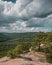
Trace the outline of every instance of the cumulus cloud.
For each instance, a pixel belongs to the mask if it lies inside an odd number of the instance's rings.
[[[27,27],[52,27],[52,15],[47,16],[49,17],[43,18],[31,18],[31,19],[27,21]]]
[[[42,31],[51,31],[52,29],[51,30],[52,26],[52,0],[16,0],[16,2],[14,3],[10,1],[11,2],[5,1],[0,0],[0,32],[3,30],[4,31],[8,30],[14,32],[12,31],[21,32],[29,32]]]
[[[8,32],[8,28],[7,30],[6,27],[0,27],[0,32]]]
[[[0,1],[0,26],[5,25],[12,22],[16,20],[15,18],[9,15],[7,15],[8,11],[10,10],[13,5],[13,4],[14,3],[10,2],[5,1],[7,2]]]
[[[29,18],[30,17],[41,17],[42,18],[48,16],[50,14],[52,14],[52,1],[50,0],[34,0],[28,5],[27,5],[25,9],[21,12],[21,16]]]

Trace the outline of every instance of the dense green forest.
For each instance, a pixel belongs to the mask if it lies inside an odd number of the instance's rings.
[[[33,40],[31,39],[35,37],[37,33],[0,33],[0,57],[4,56],[4,54],[5,56],[7,51],[16,47],[16,45],[24,43],[26,43],[26,42],[30,44],[30,42]]]
[[[27,33],[0,33],[0,57],[7,56],[5,55],[12,57],[10,58],[14,58],[20,55],[21,54],[22,54],[26,53],[30,51],[29,49],[31,49],[31,51],[38,51],[36,52],[40,51],[38,52],[44,52],[46,56],[46,58],[48,62],[52,62],[51,59],[52,61],[52,32],[45,32],[47,33],[43,32],[29,32]]]

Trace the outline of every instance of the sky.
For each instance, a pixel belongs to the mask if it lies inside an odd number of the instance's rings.
[[[9,32],[7,33],[14,32],[40,32],[38,31],[47,32],[52,31],[52,0],[0,0],[0,32]]]

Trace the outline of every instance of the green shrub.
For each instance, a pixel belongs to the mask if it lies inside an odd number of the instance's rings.
[[[16,56],[13,50],[10,50],[7,52],[7,56],[11,58],[15,58]]]
[[[7,52],[7,56],[11,58],[15,58],[19,56],[19,55],[23,53],[22,48],[21,50],[21,45],[17,45],[19,46],[16,46],[16,48],[12,50],[10,50]]]
[[[12,50],[10,50],[7,52],[7,56],[11,58],[14,58],[20,56],[20,54],[27,53],[29,51],[30,45],[27,43],[23,43],[18,45]]]
[[[15,54],[17,56],[23,53],[23,49],[22,51],[21,45],[17,45],[15,49],[13,51]]]
[[[48,53],[46,55],[46,60],[50,63],[52,63],[52,54]]]
[[[29,43],[23,43],[21,44],[21,48],[23,52],[24,53],[25,53],[29,52],[30,47],[31,49],[31,44]]]
[[[45,50],[46,60],[51,63],[52,63],[52,44],[49,44],[46,48]]]

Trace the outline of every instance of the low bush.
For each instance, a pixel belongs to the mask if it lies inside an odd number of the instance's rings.
[[[7,56],[11,58],[15,58],[16,56],[13,50],[10,50],[7,52]]]
[[[16,48],[8,51],[7,54],[7,56],[11,58],[15,58],[19,56],[22,52],[21,48],[20,47],[22,46],[19,45],[17,46],[16,47]]]
[[[46,60],[51,63],[52,63],[52,44],[49,44],[46,48],[45,50]]]
[[[47,62],[52,63],[52,54],[48,53],[47,52],[46,57]]]
[[[8,57],[13,58],[20,56],[20,54],[23,54],[28,52],[29,50],[29,49],[28,45],[24,44],[20,44],[18,45],[13,49],[8,51],[7,54]]]

